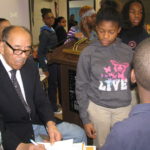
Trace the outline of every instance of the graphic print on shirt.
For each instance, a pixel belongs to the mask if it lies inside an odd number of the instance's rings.
[[[137,44],[135,41],[131,41],[127,44],[133,49],[136,48]]]
[[[125,73],[126,73],[127,70],[129,66],[129,63],[120,63],[115,60],[110,60],[110,65],[109,65],[106,67],[104,67],[104,73],[103,73],[100,75],[102,80],[100,81],[98,82],[100,82],[99,86],[99,90],[104,91],[114,91],[127,90],[128,87],[127,86],[128,80]]]

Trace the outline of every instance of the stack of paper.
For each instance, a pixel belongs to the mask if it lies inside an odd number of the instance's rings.
[[[39,142],[39,144],[44,144],[46,149],[47,150],[96,150],[96,147],[94,146],[86,146],[82,143],[73,143],[73,139],[69,139],[71,140],[65,140],[56,142],[53,144],[47,143],[43,143]]]

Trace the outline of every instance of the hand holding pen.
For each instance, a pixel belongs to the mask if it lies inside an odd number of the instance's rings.
[[[46,150],[44,145],[36,143],[34,140],[30,139],[30,141],[32,144],[32,146],[28,149],[31,150]]]

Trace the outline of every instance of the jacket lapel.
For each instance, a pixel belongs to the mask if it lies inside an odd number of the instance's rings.
[[[19,111],[22,112],[22,110],[26,111],[20,99],[19,98],[17,93],[14,87],[8,74],[1,62],[0,60],[0,82],[1,88],[5,89],[5,91],[6,91],[8,95],[8,99],[6,100],[10,101],[10,104],[14,104],[16,108],[17,109],[21,110]],[[12,101],[14,102],[11,102]]]
[[[30,72],[28,67],[27,66],[26,64],[20,71],[21,75],[24,88],[24,89],[26,100],[31,109],[32,105],[32,101],[29,99],[33,99],[32,98],[31,92],[32,94],[31,90],[34,90],[30,87],[32,87],[32,82],[33,84],[32,79],[32,78],[29,73]]]

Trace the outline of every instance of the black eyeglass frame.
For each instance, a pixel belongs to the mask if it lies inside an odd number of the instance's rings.
[[[31,55],[33,50],[31,46],[31,50],[26,50],[16,49],[11,46],[6,40],[2,41],[5,42],[7,46],[13,50],[13,54],[17,55],[21,55],[21,54],[25,53],[26,55],[27,56]]]

